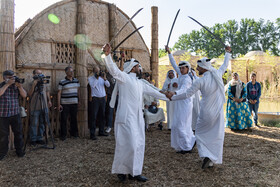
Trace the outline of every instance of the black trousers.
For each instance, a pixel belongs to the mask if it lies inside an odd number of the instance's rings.
[[[70,135],[76,137],[78,136],[77,118],[78,106],[78,104],[62,104],[63,110],[61,114],[61,137],[64,138],[67,136],[67,119],[70,114]]]
[[[98,118],[99,124],[99,134],[104,134],[104,130],[105,116],[105,108],[106,104],[105,97],[100,98],[96,97],[92,97],[92,110],[90,116],[91,114],[91,121],[90,132],[90,136],[93,137],[95,136],[96,125],[97,115],[99,114]]]
[[[17,155],[18,154],[22,153],[23,149],[23,132],[21,119],[20,114],[17,115],[9,117],[0,117],[0,156],[6,155],[8,151],[8,147],[9,139],[8,140],[9,134],[9,126],[11,125],[12,130],[14,134],[14,143],[16,151]]]

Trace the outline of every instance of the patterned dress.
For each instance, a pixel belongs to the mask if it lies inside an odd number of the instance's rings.
[[[246,85],[243,82],[242,85],[243,88],[240,95],[240,98],[243,98],[243,101],[240,103],[238,103],[232,100],[234,98],[236,89],[236,85],[234,86],[233,87],[230,83],[229,85],[228,90],[228,97],[226,111],[226,127],[231,128],[229,129],[239,130],[248,128],[252,127],[252,123],[251,114],[248,105],[246,101],[247,93]]]

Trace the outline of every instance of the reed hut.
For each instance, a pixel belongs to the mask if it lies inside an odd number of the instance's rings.
[[[14,0],[2,0],[1,13],[7,12],[6,20],[6,24],[1,23],[0,29],[0,37],[5,38],[5,42],[1,41],[0,55],[6,54],[4,60],[0,56],[0,71],[2,72],[8,69],[14,69],[19,77],[25,78],[24,86],[28,91],[30,82],[33,80],[32,75],[32,71],[38,68],[42,70],[45,75],[51,76],[50,83],[48,84],[53,102],[53,106],[50,110],[51,124],[56,135],[59,135],[59,113],[55,108],[57,104],[56,98],[58,82],[66,76],[64,70],[68,65],[74,68],[76,77],[80,80],[81,88],[81,102],[82,106],[79,110],[78,117],[78,122],[80,137],[86,136],[88,132],[88,112],[88,104],[87,77],[90,75],[93,65],[105,66],[101,58],[101,49],[103,45],[109,41],[129,18],[125,13],[113,4],[97,0],[64,0],[54,4],[43,10],[33,18],[27,20],[14,34],[14,22],[13,18],[14,10]],[[119,47],[118,51],[124,51],[127,59],[133,58],[138,59],[143,67],[145,71],[151,71],[151,56],[148,48],[139,32],[137,32]],[[113,47],[116,45],[129,34],[137,28],[133,22],[130,22],[113,43]],[[5,6],[11,9],[4,9],[4,3],[6,2]],[[2,19],[0,19],[3,23],[3,14],[1,14]],[[27,126],[28,119],[24,122]],[[156,68],[155,63],[152,66]],[[2,48],[6,45],[6,49]]]

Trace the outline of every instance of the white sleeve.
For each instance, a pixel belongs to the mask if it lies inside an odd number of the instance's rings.
[[[198,81],[195,81],[190,88],[187,89],[186,92],[182,92],[184,93],[174,95],[171,99],[172,101],[175,100],[181,100],[186,99],[190,97],[195,94],[199,89],[200,91],[201,83],[198,78]],[[176,92],[177,94],[177,91]]]
[[[182,75],[181,74],[179,67],[178,67],[174,58],[172,54],[168,54],[170,62],[174,69],[176,71],[178,75]]]
[[[106,87],[110,87],[110,83],[107,79],[105,82],[104,80],[104,83]]]
[[[163,94],[153,88],[142,82],[143,87],[143,91],[145,95],[146,94],[158,99],[166,101],[170,101],[169,100],[165,95],[166,94]]]
[[[126,73],[121,71],[113,61],[111,57],[111,55],[109,55],[105,57],[105,60],[106,66],[110,74],[117,80],[122,83],[124,83],[126,80],[127,75]]]
[[[220,68],[218,69],[220,70],[218,70],[221,75],[225,72],[228,66],[231,55],[231,53],[226,52],[225,55],[224,62]]]

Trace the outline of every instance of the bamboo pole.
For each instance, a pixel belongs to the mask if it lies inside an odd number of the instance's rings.
[[[77,58],[76,61],[76,75],[80,82],[80,100],[81,106],[79,107],[77,119],[78,121],[78,125],[79,133],[80,137],[85,137],[88,132],[88,102],[87,81],[88,74],[87,67],[87,51],[78,47],[76,49]],[[76,34],[82,34],[87,35],[86,30],[86,10],[87,6],[86,4],[87,0],[77,0],[77,11]]]
[[[151,33],[151,62],[152,78],[155,82],[155,85],[158,86],[158,65],[159,61],[158,54],[158,7],[153,6],[152,8],[151,6],[152,17],[152,21],[151,28],[152,26]]]
[[[117,8],[115,4],[109,4],[108,9],[109,7],[109,40],[110,42],[112,38],[116,35],[117,31],[117,27],[116,14]],[[114,48],[118,42],[117,43],[118,39],[118,36],[112,43],[112,48]]]
[[[3,79],[2,74],[5,70],[15,70],[15,48],[14,27],[14,0],[1,0],[0,3],[0,80],[2,83]]]

